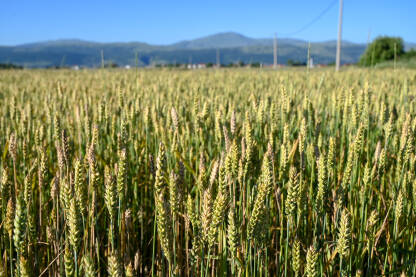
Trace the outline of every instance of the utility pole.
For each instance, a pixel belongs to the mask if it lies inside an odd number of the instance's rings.
[[[311,44],[312,43],[308,42],[307,58],[307,71],[308,73],[311,66],[310,61],[310,52]]]
[[[273,64],[273,68],[276,69],[277,69],[277,36],[275,32],[274,36],[273,47],[273,58],[274,56]]]
[[[220,68],[220,54],[219,49],[217,49],[216,54],[216,60],[217,68]]]
[[[101,68],[104,68],[105,67],[104,60],[104,52],[105,51],[101,50]]]
[[[371,34],[371,27],[368,32],[367,44],[367,48],[369,44],[370,44]]]
[[[336,71],[339,71],[340,66],[341,48],[342,30],[342,26],[343,8],[343,0],[339,0],[339,15],[338,34],[337,46],[336,57]]]

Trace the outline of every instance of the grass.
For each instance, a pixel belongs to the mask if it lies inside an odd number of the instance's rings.
[[[407,69],[405,68],[412,69],[416,69],[416,58],[410,58],[408,59],[402,59],[404,60],[399,59],[396,64],[396,68]],[[375,66],[376,68],[385,69],[390,68],[390,69],[394,68],[394,61],[387,61],[389,62],[384,62],[376,64]]]

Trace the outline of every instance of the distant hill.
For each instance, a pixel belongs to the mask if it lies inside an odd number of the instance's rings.
[[[411,49],[416,49],[416,43],[406,43],[405,41],[405,51],[409,51]]]
[[[227,32],[225,33],[220,33],[192,40],[182,41],[171,45],[172,47],[182,49],[200,49],[221,48],[229,48],[249,46],[258,44],[258,40],[250,38],[240,34],[231,32]]]
[[[79,65],[77,66],[98,67],[101,63],[101,51],[103,51],[105,62],[111,62],[121,65],[130,65],[134,66],[136,62],[135,58],[137,53],[139,66],[143,66],[152,64],[175,63],[206,63],[210,62],[215,63],[217,50],[219,50],[221,63],[226,64],[241,61],[245,63],[256,62],[271,64],[273,60],[273,38],[256,39],[232,32],[226,32],[186,41],[182,41],[168,45],[153,45],[141,42],[102,43],[71,39],[41,42],[12,46],[0,46],[0,63],[12,63],[28,67],[69,66]],[[289,59],[296,61],[306,61],[307,53],[307,42],[302,40],[282,38],[278,38],[278,64],[286,64]],[[315,63],[327,64],[335,61],[336,41],[311,43],[311,55]],[[367,45],[343,41],[342,63],[356,63]],[[406,44],[406,48],[411,47],[416,47],[416,44]]]

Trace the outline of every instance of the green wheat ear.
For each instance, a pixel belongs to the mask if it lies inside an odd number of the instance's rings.
[[[300,254],[300,244],[299,240],[295,240],[292,250],[292,268],[295,274],[295,276],[299,276],[301,275],[300,270],[301,265]]]
[[[179,118],[175,108],[173,106],[171,109],[171,116],[173,125],[176,131],[179,129]]]
[[[17,145],[16,136],[13,132],[10,136],[9,141],[9,151],[13,161],[15,164],[17,157]]]
[[[117,188],[118,196],[120,199],[122,198],[127,186],[126,179],[126,171],[127,155],[126,150],[124,147],[120,152],[119,157],[119,161],[117,169]]]
[[[74,258],[73,253],[70,247],[69,242],[66,242],[65,245],[64,261],[65,273],[66,276],[70,277],[74,276],[74,271],[75,273],[74,266]]]
[[[6,214],[6,216],[4,224],[5,230],[6,230],[8,234],[10,239],[12,238],[13,229],[14,225],[15,209],[13,201],[12,197],[11,199],[10,197],[7,203]]]
[[[108,276],[113,277],[120,277],[122,276],[122,272],[120,263],[118,258],[116,254],[114,253],[113,253],[109,255],[108,260],[107,266]]]
[[[159,143],[159,150],[156,163],[156,168],[155,183],[154,188],[155,186],[155,192],[158,196],[161,192],[164,187],[165,181],[164,179],[166,158],[165,153],[165,147],[163,143]]]
[[[346,257],[348,255],[349,251],[349,247],[350,227],[350,220],[348,212],[345,208],[342,212],[341,217],[341,221],[340,221],[338,234],[337,247],[338,252],[342,257]]]
[[[247,234],[250,239],[253,239],[261,234],[260,229],[261,231],[261,224],[266,214],[265,208],[266,210],[265,203],[266,199],[271,190],[272,186],[272,176],[271,159],[270,155],[266,154],[263,159],[262,170],[260,178],[260,183],[258,187],[258,191],[255,199],[253,208],[250,219],[248,223],[247,230]]]
[[[17,199],[15,214],[13,235],[14,245],[18,254],[21,255],[23,254],[25,250],[25,246],[27,230],[27,219],[26,206],[21,193]]]
[[[374,241],[376,233],[376,226],[378,219],[378,212],[377,210],[373,210],[371,213],[367,223],[368,240],[368,244],[367,244],[370,251],[371,245],[371,243]]]
[[[19,267],[18,271],[20,275],[20,277],[27,277],[32,276],[30,270],[30,268],[27,261],[25,257],[20,257],[19,260]],[[67,276],[69,276],[68,274]]]
[[[186,210],[187,218],[193,226],[199,225],[197,223],[197,216],[194,210],[195,209],[194,204],[194,203],[190,194],[188,194],[186,206]]]
[[[220,227],[224,220],[224,215],[226,211],[227,199],[225,195],[224,196],[220,189],[218,193],[214,203],[212,219],[211,224],[208,231],[208,243],[211,248],[216,242],[216,238],[218,230],[219,226]]]
[[[69,240],[71,245],[73,249],[77,252],[82,236],[81,232],[80,219],[80,214],[77,203],[76,204],[75,196],[72,196],[70,202],[70,206],[68,214],[69,236]]]
[[[178,193],[179,187],[179,183],[178,185],[179,180],[179,176],[175,173],[172,171],[170,175],[169,184],[169,196],[170,206],[173,218],[176,218],[177,214],[179,211],[179,204],[180,206],[179,199],[179,191]]]
[[[212,216],[212,207],[213,203],[212,196],[212,191],[211,187],[209,187],[203,192],[202,199],[202,208],[201,219],[202,235],[205,242],[208,242],[208,238],[209,228],[211,224]]]
[[[156,215],[158,235],[161,247],[164,255],[170,264],[172,260],[172,220],[169,205],[162,193],[158,195],[155,195]]]
[[[126,266],[125,267],[125,276],[128,277],[134,277],[135,275],[134,276],[134,271],[132,263],[131,262]]]
[[[239,235],[235,220],[234,208],[230,208],[229,211],[228,216],[227,235],[227,240],[228,244],[232,257],[236,256],[236,252],[238,244],[238,235]]]
[[[89,255],[84,255],[82,261],[82,269],[85,277],[91,277],[96,276],[96,273],[93,260],[91,258]]]
[[[7,167],[4,167],[2,173],[1,180],[0,185],[1,183],[0,194],[0,201],[8,201],[8,200],[11,195],[11,188],[8,178],[9,180],[9,173]]]
[[[326,199],[327,189],[327,179],[325,159],[323,152],[319,158],[318,163],[318,189],[316,197],[316,201],[318,208],[319,211],[322,211],[324,207]]]
[[[294,214],[296,210],[296,206],[298,201],[299,195],[299,185],[297,173],[295,167],[291,167],[289,173],[289,178],[287,196],[286,200],[285,205],[286,214],[291,217],[295,215]]]
[[[230,129],[233,136],[234,136],[236,132],[236,127],[237,129],[236,124],[237,124],[236,121],[236,114],[234,109],[232,112],[230,123]]]
[[[75,162],[74,167],[74,182],[75,196],[78,207],[78,209],[83,216],[85,216],[87,211],[88,201],[88,195],[87,184],[85,178],[85,171],[84,166],[78,158]]]
[[[398,225],[399,222],[401,217],[402,217],[403,208],[404,204],[404,200],[402,191],[400,190],[397,197],[395,207],[395,216],[396,224]]]
[[[310,246],[310,247],[307,252],[306,261],[306,270],[305,268],[306,276],[309,277],[315,277],[318,275],[317,268],[317,262],[318,254],[313,246]]]
[[[114,179],[115,178],[111,175],[110,170],[107,166],[105,169],[105,177],[106,175],[105,182],[105,187],[104,198],[106,207],[110,216],[110,218],[114,223],[116,210],[117,202],[117,188]]]

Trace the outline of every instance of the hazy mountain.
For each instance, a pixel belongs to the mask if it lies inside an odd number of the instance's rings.
[[[252,38],[236,33],[235,32],[220,33],[192,40],[182,41],[169,45],[155,45],[139,42],[101,43],[73,39],[69,39],[41,42],[12,46],[0,46],[0,63],[13,63],[29,67],[66,66],[71,66],[75,65],[93,67],[101,66],[101,52],[103,53],[105,62],[112,62],[122,65],[136,65],[136,54],[139,66],[162,63],[206,63],[210,62],[215,63],[217,50],[219,50],[221,63],[226,64],[241,61],[246,63],[257,62],[271,64],[273,60],[273,38]],[[278,63],[285,64],[289,59],[297,61],[306,61],[308,43],[302,40],[283,38],[278,38]],[[321,42],[311,43],[311,55],[315,63],[332,63],[335,59],[336,40]],[[356,63],[367,45],[343,41],[342,63]],[[405,48],[416,47],[416,44],[407,43]]]
[[[232,32],[228,32],[224,33],[220,33],[192,40],[181,41],[177,43],[170,45],[175,48],[186,49],[199,49],[220,48],[230,48],[248,46],[259,44],[259,41],[256,39],[250,38],[240,34]]]
[[[405,51],[408,51],[413,48],[414,49],[416,50],[416,43],[409,43],[405,42],[404,49],[405,47]]]

